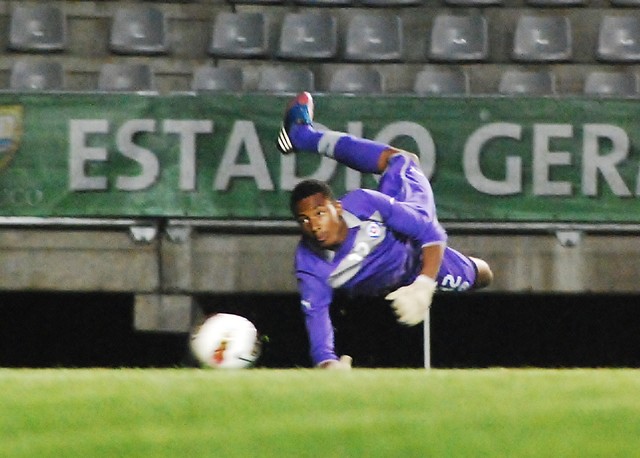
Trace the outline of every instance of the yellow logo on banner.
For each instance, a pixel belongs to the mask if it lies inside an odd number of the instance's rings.
[[[12,160],[18,150],[23,130],[23,107],[19,105],[13,105],[11,106],[0,106],[0,171],[4,170]]]

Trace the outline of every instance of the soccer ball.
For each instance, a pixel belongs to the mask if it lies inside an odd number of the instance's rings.
[[[250,367],[255,363],[260,353],[260,346],[256,329],[252,322],[239,315],[223,313],[219,313],[209,317],[191,333],[191,349],[194,356],[203,366],[224,369],[241,369]]]

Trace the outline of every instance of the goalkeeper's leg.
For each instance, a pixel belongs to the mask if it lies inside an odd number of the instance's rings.
[[[331,158],[361,172],[370,173],[381,173],[386,169],[389,157],[401,151],[386,144],[352,136],[346,133],[334,131],[318,131],[313,128],[313,118],[314,104],[310,93],[304,92],[297,96],[289,103],[285,112],[283,123],[278,138],[277,147],[284,154],[300,151],[315,152]]]

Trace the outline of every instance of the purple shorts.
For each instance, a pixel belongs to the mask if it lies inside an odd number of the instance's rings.
[[[422,171],[409,157],[399,154],[390,159],[389,164],[378,185],[379,191],[400,201],[411,203],[420,211],[435,214],[435,206],[433,193],[430,183]],[[468,257],[450,247],[446,247],[442,263],[437,277],[438,289],[445,291],[464,291],[473,287],[477,276],[477,268],[474,262]]]

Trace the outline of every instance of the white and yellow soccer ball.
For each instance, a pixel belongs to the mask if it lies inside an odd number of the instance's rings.
[[[256,328],[251,321],[239,315],[224,313],[218,313],[207,318],[201,325],[194,329],[191,335],[191,350],[194,356],[202,366],[218,369],[243,369],[253,366],[260,354],[260,344]]]

